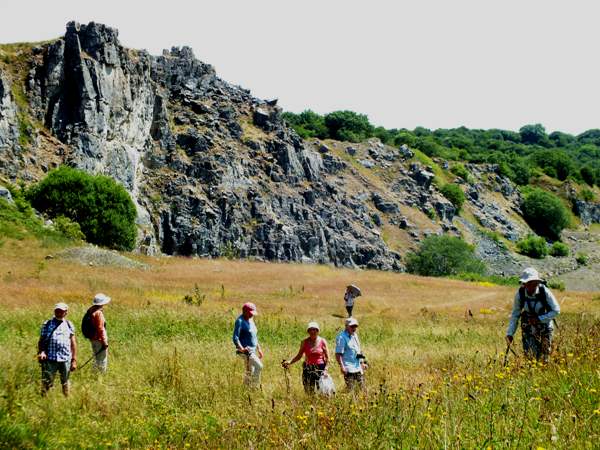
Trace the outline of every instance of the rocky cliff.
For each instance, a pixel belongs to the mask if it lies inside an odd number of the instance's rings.
[[[490,260],[506,258],[502,267],[516,263],[509,254],[488,239],[482,229],[492,230],[512,242],[530,231],[519,215],[520,196],[508,179],[499,175],[495,166],[469,166],[475,178],[462,184],[468,200],[467,213],[457,218],[454,206],[437,191],[436,178],[452,176],[448,171],[436,175],[437,163],[422,159],[410,149],[387,147],[375,140],[356,145],[317,141],[305,142],[283,122],[277,102],[255,99],[248,90],[221,81],[211,66],[195,59],[190,47],[174,48],[157,57],[121,46],[117,31],[100,24],[81,25],[71,22],[62,39],[39,45],[0,49],[0,173],[9,180],[36,181],[52,168],[64,163],[91,172],[109,175],[125,185],[138,207],[139,249],[144,252],[183,255],[251,257],[270,260],[332,263],[339,266],[402,270],[402,255],[427,234],[441,232],[460,233],[479,245],[480,254]]]

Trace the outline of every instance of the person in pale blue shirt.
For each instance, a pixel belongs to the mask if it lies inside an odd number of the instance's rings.
[[[366,364],[361,349],[360,341],[357,333],[358,325],[358,321],[351,317],[345,320],[345,330],[341,331],[336,337],[336,347],[335,351],[337,360],[348,390],[352,390],[357,386],[364,389],[364,371]]]
[[[260,387],[260,376],[263,366],[261,360],[264,356],[258,340],[258,332],[253,318],[257,313],[257,307],[252,303],[245,303],[242,308],[242,313],[236,320],[234,325],[233,340],[238,355],[242,356],[245,360],[246,371],[244,380],[245,384],[251,387]]]
[[[520,319],[521,323],[523,350],[526,356],[547,362],[550,354],[554,328],[554,318],[560,314],[560,307],[553,294],[543,283],[537,271],[533,268],[526,268],[519,279],[521,286],[515,295],[509,324],[506,335],[507,344],[511,345]]]

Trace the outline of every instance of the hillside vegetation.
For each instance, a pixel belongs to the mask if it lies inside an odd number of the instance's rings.
[[[350,111],[337,111],[322,116],[309,110],[298,114],[288,112],[284,113],[284,119],[304,138],[336,139],[354,142],[359,142],[372,137],[377,137],[385,144],[399,146],[404,145],[418,149],[430,157],[439,157],[447,160],[498,164],[501,173],[520,185],[527,185],[533,176],[538,176],[542,173],[561,181],[569,179],[593,187],[600,179],[600,129],[589,130],[576,136],[557,131],[548,134],[541,124],[524,125],[518,132],[498,129],[482,130],[463,127],[452,129],[443,129],[431,130],[420,126],[413,130],[403,129],[387,129],[370,124],[367,116]],[[463,178],[467,175],[463,168],[460,174]]]
[[[504,336],[514,288],[373,271],[340,270],[324,266],[193,259],[137,257],[147,269],[130,269],[84,265],[54,257],[64,248],[66,242],[36,238],[29,230],[40,230],[37,225],[24,227],[21,235],[5,238],[0,253],[0,448],[271,448],[593,448],[600,437],[600,379],[597,366],[600,361],[600,298],[595,294],[556,292],[562,311],[553,360],[547,367],[527,362],[520,355],[520,338],[515,347],[519,356],[509,355],[509,364],[504,368]],[[39,325],[51,315],[52,305],[62,299],[71,305],[69,317],[77,327],[94,293],[102,291],[114,298],[106,310],[110,345],[109,373],[97,379],[88,367],[72,374],[72,395],[66,401],[56,387],[45,400],[39,396],[39,369],[34,357]],[[343,288],[352,281],[364,290],[355,307],[362,343],[370,363],[365,394],[346,395],[336,364],[330,368],[339,391],[333,399],[307,398],[301,388],[299,366],[293,366],[288,378],[279,363],[295,353],[308,320],[317,320],[330,344],[343,324]],[[255,301],[260,311],[256,321],[265,353],[262,390],[249,392],[242,386],[242,364],[234,354],[231,336],[233,321],[244,301]],[[78,335],[80,365],[92,355],[86,341]]]

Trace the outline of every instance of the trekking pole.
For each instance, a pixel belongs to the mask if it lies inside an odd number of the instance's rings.
[[[503,367],[506,367],[508,360],[509,351],[511,350],[512,341],[508,343],[507,346],[505,353],[503,364]],[[514,354],[514,351],[513,352]]]
[[[290,393],[290,385],[289,372],[289,368],[282,365],[284,372],[286,383],[286,389],[288,396]],[[286,361],[284,360],[281,362],[283,363]]]
[[[78,367],[78,370],[82,370],[89,362],[97,356],[103,351],[107,349],[105,348],[101,348],[101,349],[90,357],[82,366]]]

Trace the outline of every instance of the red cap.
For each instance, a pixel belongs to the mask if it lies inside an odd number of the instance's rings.
[[[243,312],[246,311],[250,312],[252,316],[257,315],[257,309],[255,304],[250,302],[248,302],[243,305],[242,310]]]

